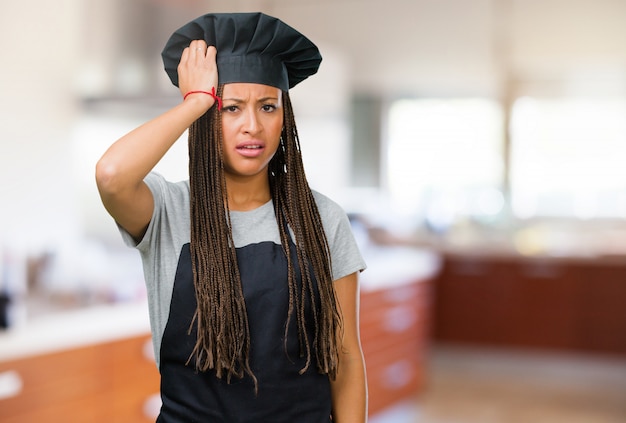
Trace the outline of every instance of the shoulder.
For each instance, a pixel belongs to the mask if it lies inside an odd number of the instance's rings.
[[[145,177],[144,181],[153,194],[154,204],[153,213],[145,234],[138,246],[140,250],[146,249],[154,250],[157,244],[162,245],[163,240],[169,240],[173,236],[176,240],[174,248],[178,248],[180,243],[188,242],[189,238],[190,216],[189,210],[190,206],[189,185],[187,181],[175,182],[168,181],[160,174],[152,172]]]
[[[336,280],[355,272],[364,270],[366,265],[362,257],[352,231],[351,224],[347,214],[341,206],[333,200],[326,196],[316,191],[312,191],[318,208],[330,250],[333,280]]]
[[[337,203],[333,200],[327,196],[317,191],[312,190],[313,196],[319,212],[323,220],[324,221],[328,220],[347,219],[346,213],[342,207]]]
[[[349,232],[351,231],[351,224],[347,215],[343,208],[336,202],[327,196],[316,191],[312,190],[313,195],[318,209],[323,226],[329,240],[331,240],[339,236],[343,237]]]
[[[151,191],[155,200],[155,205],[161,203],[172,203],[181,205],[189,202],[189,181],[171,182],[165,179],[165,177],[156,172],[151,172],[145,177],[144,181]]]

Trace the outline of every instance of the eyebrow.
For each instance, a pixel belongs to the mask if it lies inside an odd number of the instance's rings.
[[[265,97],[261,98],[256,101],[258,103],[263,103],[268,101],[272,101],[277,102],[279,101],[278,97],[274,97],[270,96],[269,97]],[[228,101],[233,102],[238,104],[247,102],[245,100],[238,98],[223,98],[223,101]]]

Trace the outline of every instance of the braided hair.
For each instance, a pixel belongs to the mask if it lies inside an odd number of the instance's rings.
[[[190,330],[195,326],[197,333],[196,343],[189,360],[194,359],[198,369],[204,371],[213,368],[218,378],[250,376],[257,388],[257,380],[249,364],[250,333],[231,225],[223,163],[221,111],[213,107],[189,128],[189,156],[191,227],[191,255],[197,306]],[[339,335],[342,325],[332,281],[330,252],[319,212],[305,175],[292,105],[287,92],[283,92],[283,125],[280,146],[268,166],[270,189],[284,253],[287,259],[289,303],[287,321],[285,327],[285,346],[288,333],[289,321],[296,319],[300,356],[306,359],[300,374],[309,370],[314,354],[318,372],[328,374],[332,379],[336,378],[339,356]],[[291,236],[287,227],[293,232],[296,255],[292,254],[289,245]],[[311,305],[312,322],[307,322],[305,307]],[[312,342],[307,335],[306,326],[314,327]],[[219,86],[217,95],[221,97],[224,86]],[[301,270],[299,279],[296,270],[296,262]]]

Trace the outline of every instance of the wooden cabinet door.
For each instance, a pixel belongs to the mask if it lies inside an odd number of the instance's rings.
[[[151,355],[150,335],[133,338],[0,363],[0,379],[4,374],[13,386],[14,392],[7,392],[4,397],[0,396],[0,421],[4,423],[21,423],[44,422],[48,423],[89,422],[125,422],[134,423],[153,422],[155,416],[146,411],[146,406],[159,391],[159,375]]]

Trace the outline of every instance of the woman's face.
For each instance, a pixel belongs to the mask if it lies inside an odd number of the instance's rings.
[[[278,147],[283,124],[283,114],[282,91],[278,88],[260,84],[248,83],[229,83],[224,86],[223,92],[222,125],[223,137],[224,169],[228,177],[250,177],[265,174],[268,165]]]

